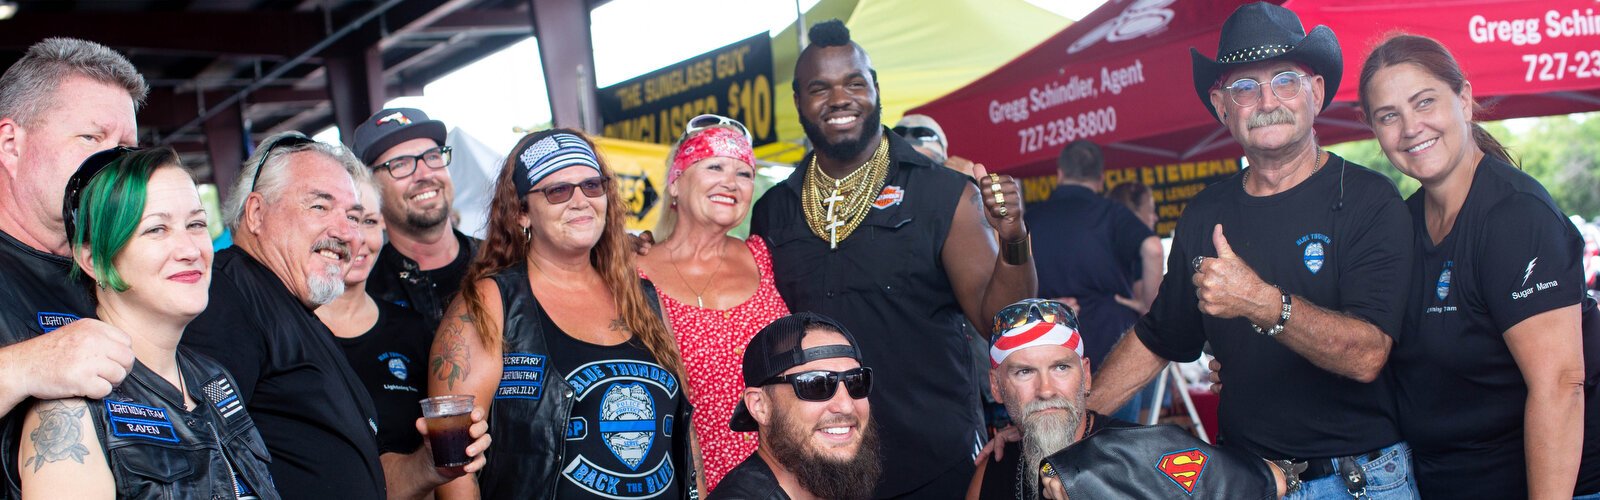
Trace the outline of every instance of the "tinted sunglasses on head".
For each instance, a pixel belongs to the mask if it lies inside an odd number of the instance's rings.
[[[548,203],[553,204],[565,203],[572,198],[575,190],[581,190],[587,198],[598,198],[606,195],[605,187],[610,179],[604,177],[596,176],[581,181],[577,183],[569,183],[563,182],[550,185],[543,188],[533,189],[528,192],[533,193],[542,193]]]
[[[1058,324],[1074,329],[1078,329],[1078,323],[1074,314],[1063,304],[1057,301],[1041,299],[1026,299],[1006,307],[996,314],[991,335],[997,340],[1001,333],[1037,321]]]
[[[751,133],[743,124],[736,120],[722,116],[713,114],[703,114],[690,119],[686,125],[684,136],[687,136],[701,130],[719,125],[730,125],[742,133],[746,140],[753,145],[753,139]]]
[[[865,366],[841,372],[819,370],[802,372],[788,375],[777,375],[760,384],[764,386],[786,383],[790,384],[796,396],[801,400],[817,402],[826,401],[833,398],[840,383],[844,384],[847,394],[854,399],[863,399],[869,395],[872,384],[872,370]]]
[[[256,166],[256,170],[253,177],[251,185],[251,192],[255,192],[263,169],[267,161],[276,149],[289,147],[293,147],[317,142],[311,138],[297,132],[281,136],[272,142],[261,146],[265,151],[261,156]]]
[[[64,199],[63,218],[66,234],[69,239],[73,237],[78,223],[78,212],[83,191],[94,176],[111,164],[130,154],[145,149],[135,147],[119,146],[112,149],[95,153],[84,160],[68,180]]]
[[[896,126],[891,130],[896,134],[904,138],[937,143],[940,142],[941,138],[938,132],[932,128],[919,126],[910,127],[904,126]]]

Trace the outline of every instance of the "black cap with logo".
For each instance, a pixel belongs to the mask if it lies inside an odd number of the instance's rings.
[[[753,337],[743,355],[742,364],[742,374],[746,387],[754,387],[797,366],[823,359],[838,358],[849,358],[861,361],[857,342],[847,329],[837,321],[820,314],[808,312],[801,312],[777,319],[762,329]],[[802,349],[803,338],[814,326],[823,326],[827,330],[836,330],[846,341],[848,345],[831,345]],[[740,432],[758,431],[758,424],[750,414],[741,397],[730,420],[730,429]]]
[[[441,146],[445,144],[447,133],[443,122],[430,119],[426,113],[414,108],[392,108],[382,110],[365,120],[356,128],[353,151],[364,164],[370,166],[374,164],[380,155],[399,144],[413,139],[424,138],[432,139]]]

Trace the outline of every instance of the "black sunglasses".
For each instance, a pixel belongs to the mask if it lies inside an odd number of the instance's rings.
[[[418,164],[425,164],[433,169],[439,169],[448,166],[451,161],[453,148],[449,146],[439,146],[425,151],[417,155],[400,156],[374,166],[374,170],[387,169],[391,177],[395,179],[401,179],[412,175],[416,170]]]
[[[941,139],[938,132],[932,128],[919,126],[912,127],[900,126],[892,127],[893,132],[902,137],[910,139],[914,139],[937,142]]]
[[[761,386],[789,383],[798,399],[815,402],[828,401],[834,396],[841,381],[849,396],[854,399],[864,399],[870,394],[872,383],[872,370],[868,367],[860,367],[842,372],[818,370],[775,376],[763,382]]]
[[[604,188],[608,184],[609,178],[596,176],[583,180],[578,183],[557,183],[542,188],[529,190],[530,193],[542,193],[548,203],[553,204],[565,203],[573,197],[575,189],[581,190],[587,198],[598,198],[606,195]]]
[[[265,151],[261,156],[256,168],[251,185],[251,192],[255,192],[265,164],[276,149],[280,148],[293,147],[313,143],[316,141],[298,132],[294,132],[279,137],[272,142],[262,146]]]
[[[78,212],[82,193],[94,176],[111,164],[130,154],[145,149],[135,147],[119,146],[114,148],[91,155],[82,162],[78,168],[67,181],[63,210],[63,220],[68,240],[75,238],[75,230],[78,223]]]

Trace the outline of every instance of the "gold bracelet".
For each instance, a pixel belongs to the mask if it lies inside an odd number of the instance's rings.
[[[1002,259],[1006,264],[1016,266],[1024,265],[1029,263],[1031,259],[1031,234],[1020,240],[1013,242],[1001,242],[1001,255]]]

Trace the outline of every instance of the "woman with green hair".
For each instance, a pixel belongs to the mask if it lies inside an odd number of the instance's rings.
[[[91,155],[68,180],[63,215],[79,277],[95,301],[97,318],[129,334],[136,360],[127,378],[102,400],[75,398],[36,402],[25,418],[20,453],[22,498],[278,498],[267,468],[269,460],[264,443],[240,400],[232,377],[216,361],[178,346],[187,324],[207,306],[213,254],[204,209],[194,183],[173,150],[119,148]]]

